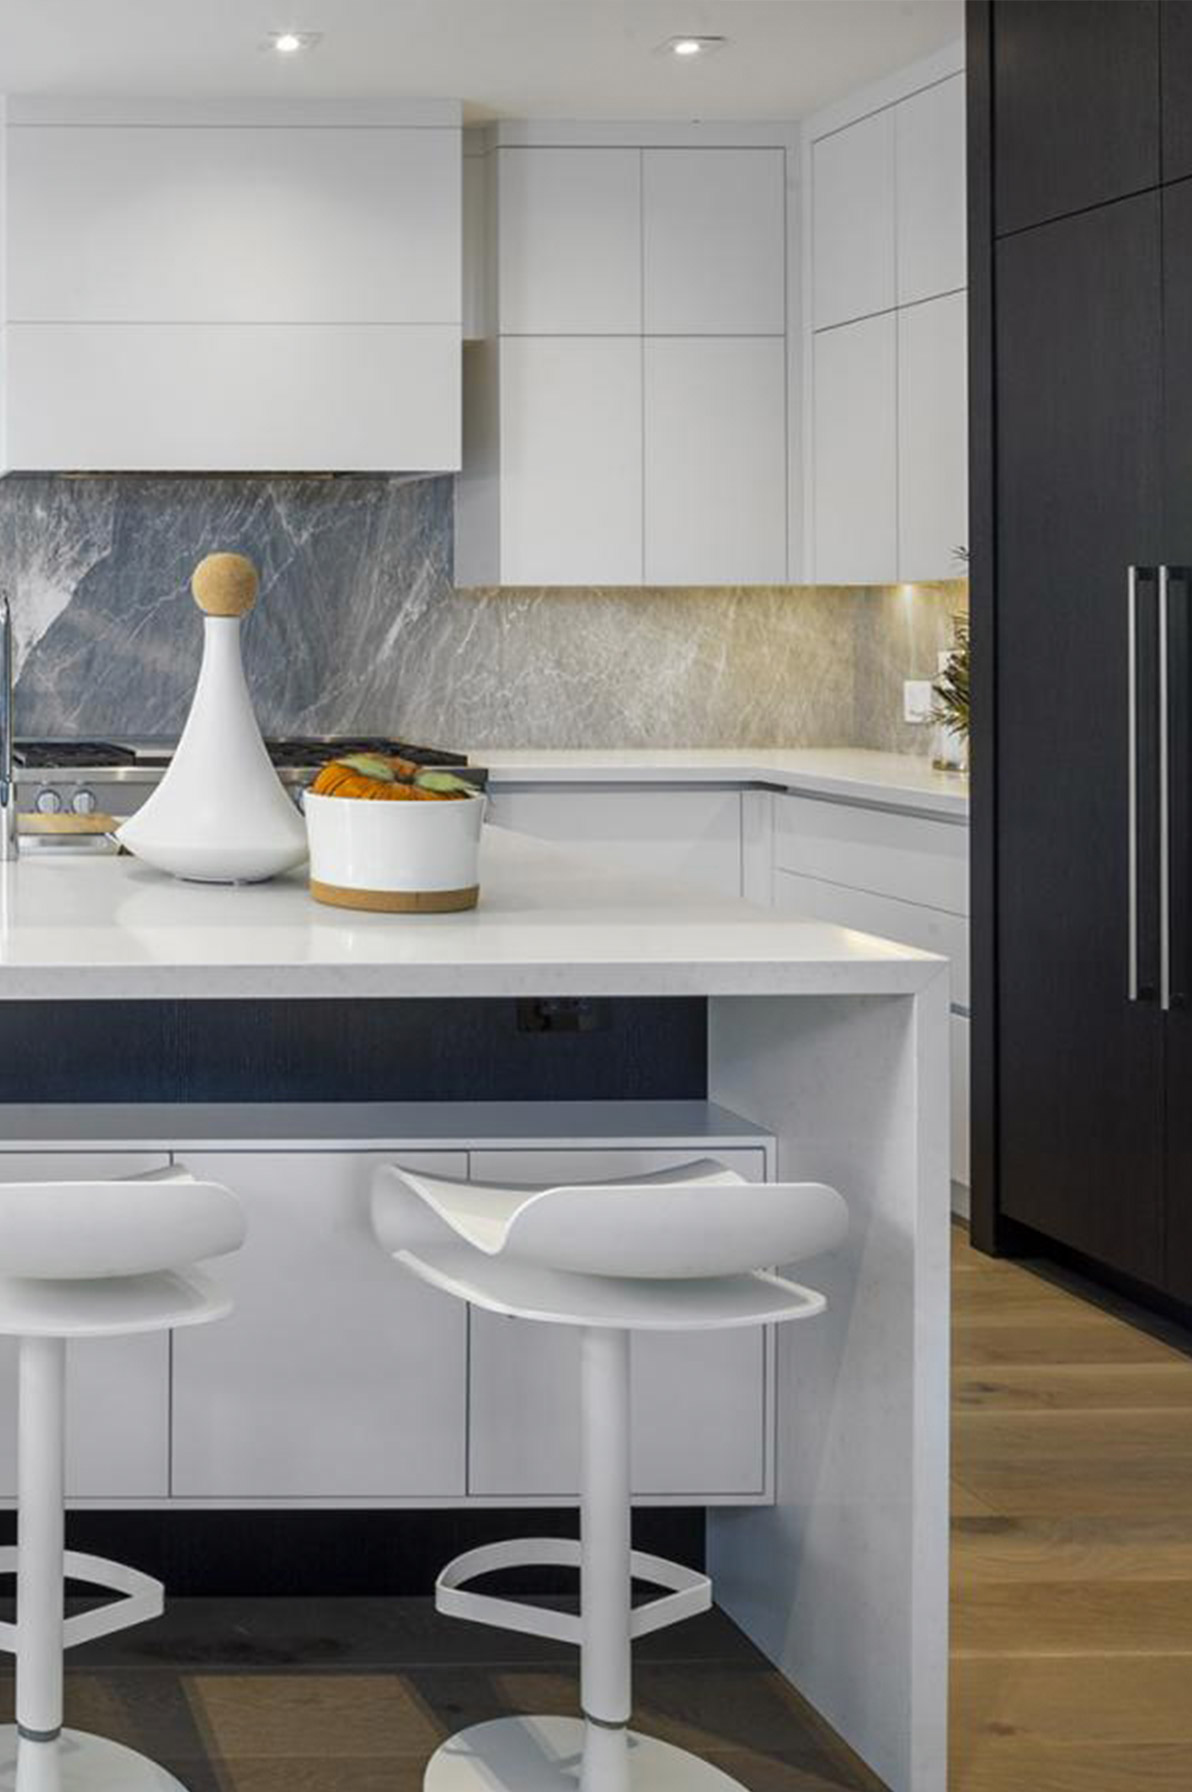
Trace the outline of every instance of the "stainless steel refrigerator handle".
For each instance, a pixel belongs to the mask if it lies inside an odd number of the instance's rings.
[[[1139,997],[1138,835],[1137,781],[1138,777],[1137,714],[1137,599],[1138,568],[1132,565],[1128,570],[1128,924],[1128,1000],[1137,1002]]]
[[[1158,580],[1159,603],[1158,630],[1159,724],[1159,899],[1160,921],[1160,1007],[1165,1013],[1171,1006],[1169,790],[1170,778],[1170,754],[1168,614],[1169,569],[1166,565],[1159,567]]]

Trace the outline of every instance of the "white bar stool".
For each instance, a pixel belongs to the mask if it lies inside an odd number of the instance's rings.
[[[17,1574],[17,1623],[0,1625],[0,1648],[17,1657],[16,1725],[0,1727],[0,1792],[181,1792],[178,1780],[154,1763],[111,1741],[63,1729],[63,1650],[160,1615],[164,1603],[161,1583],[136,1570],[64,1549],[65,1350],[69,1340],[158,1331],[204,1323],[225,1316],[232,1303],[192,1264],[239,1249],[246,1228],[239,1202],[229,1191],[177,1167],[126,1180],[0,1185],[0,1335],[19,1338],[18,1545],[0,1550],[0,1574]],[[64,1617],[64,1589],[68,1578],[115,1592],[118,1598],[78,1616]]]
[[[823,1311],[824,1297],[760,1266],[787,1263],[835,1249],[847,1231],[847,1208],[838,1192],[822,1184],[752,1184],[709,1159],[675,1170],[618,1183],[553,1188],[495,1187],[448,1181],[384,1165],[373,1178],[373,1222],[379,1241],[405,1269],[439,1289],[500,1315],[581,1328],[581,1542],[553,1539],[504,1542],[467,1552],[442,1570],[435,1589],[438,1610],[477,1622],[572,1642],[580,1647],[582,1720],[541,1717],[506,1718],[465,1729],[440,1747],[426,1769],[425,1792],[665,1792],[728,1792],[739,1783],[686,1751],[631,1731],[631,1641],[711,1606],[708,1577],[630,1548],[630,1335],[635,1331],[702,1331],[794,1321]],[[469,1581],[499,1569],[546,1565],[579,1567],[579,1617],[466,1590]],[[661,1596],[633,1608],[630,1585],[635,1578],[665,1589]]]

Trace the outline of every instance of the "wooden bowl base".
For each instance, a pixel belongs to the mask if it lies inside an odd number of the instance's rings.
[[[383,913],[416,913],[433,914],[459,912],[476,908],[479,896],[479,885],[459,889],[439,891],[382,891],[359,889],[328,884],[312,878],[309,886],[313,898],[323,904],[363,911]]]

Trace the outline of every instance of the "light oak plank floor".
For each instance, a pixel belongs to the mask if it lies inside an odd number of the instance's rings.
[[[1152,1334],[1020,1265],[984,1259],[958,1230],[954,1236],[952,1731],[950,1792],[1187,1792],[1192,1786],[1192,1361],[1170,1337]]]

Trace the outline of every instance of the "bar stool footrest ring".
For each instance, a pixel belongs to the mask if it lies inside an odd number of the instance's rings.
[[[467,1583],[483,1575],[516,1568],[559,1567],[579,1569],[582,1563],[582,1543],[572,1539],[538,1538],[507,1540],[465,1552],[448,1563],[439,1574],[435,1588],[436,1609],[442,1614],[528,1635],[549,1637],[578,1647],[583,1637],[580,1616],[497,1596],[468,1592]],[[706,1574],[635,1549],[630,1556],[632,1578],[668,1589],[663,1595],[633,1607],[629,1635],[634,1640],[710,1609],[712,1602],[712,1582]]]
[[[98,1607],[65,1619],[63,1629],[63,1647],[70,1648],[106,1635],[110,1635],[160,1616],[164,1609],[164,1589],[161,1582],[138,1570],[91,1555],[67,1550],[64,1555],[65,1579],[103,1588],[122,1596]],[[0,1575],[16,1575],[19,1565],[19,1546],[0,1547]],[[0,1627],[0,1651],[16,1654],[18,1625],[4,1622]]]

